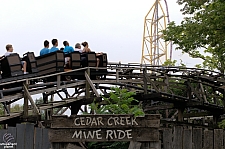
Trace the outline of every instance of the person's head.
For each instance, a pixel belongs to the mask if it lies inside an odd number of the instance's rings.
[[[63,44],[65,46],[69,46],[69,43],[66,41],[64,41]]]
[[[45,40],[44,42],[44,46],[45,48],[49,48],[49,41]]]
[[[53,46],[57,47],[58,45],[58,40],[57,39],[53,39],[52,42]]]
[[[76,47],[74,48],[81,49],[81,47],[80,43],[78,43],[74,46]]]
[[[63,51],[65,49],[62,47],[61,46],[60,51]]]
[[[13,48],[11,44],[7,44],[6,47],[7,52],[13,52]]]
[[[86,41],[81,44],[85,47],[88,47],[88,43]]]

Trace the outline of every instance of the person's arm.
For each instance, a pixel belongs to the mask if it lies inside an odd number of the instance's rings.
[[[0,56],[0,60],[2,60],[4,56]]]
[[[99,56],[103,54],[101,51],[100,53],[96,53],[96,56]]]
[[[72,51],[70,51],[71,53],[75,51],[73,47],[72,46],[70,50]]]
[[[82,51],[82,53],[86,53],[86,49],[84,48]]]

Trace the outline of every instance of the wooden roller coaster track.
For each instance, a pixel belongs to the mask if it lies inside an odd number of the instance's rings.
[[[15,83],[23,83],[23,86],[2,90],[0,91],[1,95],[1,103],[5,102],[8,105],[22,99],[24,103],[24,108],[23,112],[15,113],[10,113],[10,115],[4,115],[0,117],[0,123],[13,125],[19,121],[28,121],[31,119],[36,121],[40,121],[40,110],[46,110],[46,120],[51,119],[51,115],[58,115],[63,114],[66,110],[70,109],[72,114],[78,114],[80,110],[83,111],[88,112],[86,105],[91,104],[95,98],[101,104],[105,103],[101,96],[108,96],[112,86],[117,86],[136,92],[135,98],[142,104],[143,108],[146,113],[158,113],[162,114],[162,120],[171,121],[177,121],[182,122],[186,120],[189,121],[193,117],[197,117],[212,116],[214,121],[217,122],[220,116],[224,114],[224,98],[225,80],[224,75],[218,72],[203,69],[180,67],[174,67],[156,66],[136,64],[131,64],[109,63],[107,67],[108,74],[103,77],[100,76],[98,79],[90,79],[91,69],[97,69],[94,67],[89,67],[38,77],[17,80],[9,82],[3,82],[0,86]],[[73,72],[80,71],[81,69],[85,70],[85,80],[79,80],[61,81],[59,77]],[[50,101],[42,104],[35,104],[34,100],[31,95],[43,94],[47,98],[51,96]],[[52,77],[57,75],[57,79],[55,82],[51,82],[32,84],[28,83],[34,80],[41,80],[48,77]],[[59,108],[53,112],[52,108]],[[106,69],[106,68],[98,68],[101,69]]]

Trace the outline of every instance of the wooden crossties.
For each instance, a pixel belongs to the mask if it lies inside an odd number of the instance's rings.
[[[0,86],[8,85],[18,83],[23,85],[13,88],[7,88],[0,91],[2,93],[1,100],[2,103],[10,104],[23,98],[24,98],[24,115],[28,115],[28,103],[31,102],[31,107],[35,114],[39,114],[39,110],[57,108],[55,114],[60,114],[64,113],[66,109],[70,109],[72,114],[77,114],[79,110],[88,112],[87,107],[83,108],[83,106],[88,104],[96,98],[101,101],[100,93],[107,98],[111,87],[118,86],[136,92],[134,98],[140,101],[145,109],[146,112],[150,111],[154,113],[163,112],[163,117],[182,121],[184,117],[206,116],[209,114],[214,116],[215,125],[219,116],[225,113],[224,108],[224,98],[225,82],[223,74],[216,72],[202,69],[178,67],[168,67],[144,65],[144,66],[137,64],[113,64],[109,63],[108,66],[106,77],[103,78],[100,73],[101,67],[97,73],[93,73],[94,67],[90,67],[74,70],[67,72],[61,72],[54,74],[32,78],[20,79],[9,82],[2,82]],[[41,94],[46,94],[45,99],[50,95],[52,100],[58,96],[60,101],[48,102],[50,103],[36,106],[33,101],[32,95]],[[79,71],[83,71],[84,77],[78,80],[71,80],[63,81],[62,77],[77,73]],[[40,81],[50,77],[56,78],[53,82],[42,82]],[[40,82],[36,84],[27,83],[35,80]],[[67,89],[70,90],[68,93]]]
[[[78,115],[76,116],[67,117],[63,116],[57,116],[52,118],[51,125],[51,129],[49,135],[51,142],[80,142],[101,141],[99,142],[106,141],[136,141],[134,142],[141,141],[141,142],[158,141],[159,139],[159,134],[158,130],[160,122],[160,115],[146,115],[143,117],[135,117],[132,115]]]

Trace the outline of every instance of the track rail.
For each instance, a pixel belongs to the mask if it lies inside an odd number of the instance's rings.
[[[170,105],[168,109],[172,111],[176,110],[181,111],[191,112],[200,111],[204,113],[214,113],[217,117],[224,114],[224,96],[225,82],[224,75],[218,72],[203,69],[180,67],[174,67],[156,66],[136,64],[123,64],[110,62],[106,68],[98,68],[101,69],[107,69],[108,73],[104,79],[97,79],[91,80],[89,76],[91,69],[97,69],[94,67],[88,67],[49,75],[23,79],[20,79],[8,82],[1,83],[0,86],[16,83],[21,83],[25,84],[26,90],[21,86],[14,88],[2,90],[0,91],[2,95],[1,102],[6,102],[9,104],[19,100],[24,100],[28,97],[24,96],[29,94],[29,101],[33,100],[31,95],[44,94],[48,97],[50,96],[50,102],[45,104],[39,105],[31,104],[32,110],[36,108],[39,110],[44,110],[64,107],[68,109],[75,103],[83,101],[78,104],[85,105],[91,102],[82,102],[88,99],[101,98],[99,95],[107,96],[112,86],[119,86],[136,92],[136,98],[142,102],[143,108],[150,109],[164,108],[168,103],[172,104],[172,109]],[[84,80],[61,81],[60,76],[71,74],[81,70],[86,71],[85,75],[86,79]],[[24,112],[22,113],[10,113],[10,116],[4,116],[0,117],[0,121],[6,121],[18,117],[23,116]],[[57,80],[54,82],[49,82],[45,83],[41,82],[44,78],[57,76]],[[29,85],[28,81],[39,80],[38,84]],[[54,96],[57,96],[60,101],[56,101]],[[95,73],[101,78],[101,73]],[[180,112],[173,113],[178,116]],[[148,107],[154,106],[154,108],[150,108]],[[24,110],[29,110],[25,108]]]

